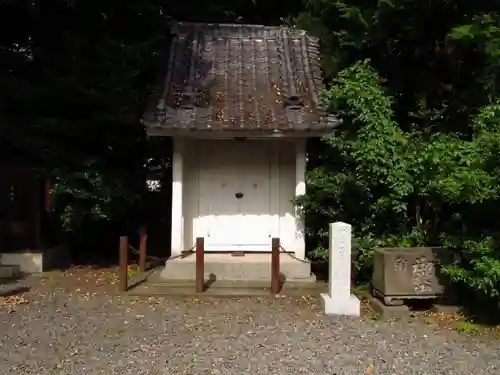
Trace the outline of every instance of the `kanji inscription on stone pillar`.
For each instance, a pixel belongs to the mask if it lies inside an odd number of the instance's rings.
[[[327,315],[349,315],[360,316],[360,302],[358,298],[350,293],[351,283],[351,225],[342,222],[330,223],[329,230],[329,293],[322,294],[324,308]]]
[[[341,222],[337,222],[330,225],[329,231],[330,233],[330,247],[329,251],[330,257],[329,267],[330,287],[330,292],[331,296],[346,297],[350,295],[351,251],[351,225]]]

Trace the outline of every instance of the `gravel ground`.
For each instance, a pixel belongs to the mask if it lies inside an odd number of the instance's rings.
[[[27,280],[32,286],[12,312],[0,306],[0,375],[20,374],[72,374],[149,374],[281,374],[374,374],[417,375],[436,374],[500,374],[500,342],[490,337],[471,337],[417,320],[393,322],[376,321],[368,318],[323,317],[315,299],[267,298],[210,299],[180,298],[136,298],[113,295],[110,275],[77,275],[64,275],[42,280]]]

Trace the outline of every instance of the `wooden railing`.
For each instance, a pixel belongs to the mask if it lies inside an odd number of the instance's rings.
[[[119,290],[123,292],[128,290],[129,287],[128,282],[129,246],[129,236],[121,236],[119,243]],[[146,272],[147,268],[147,237],[148,239],[147,231],[145,227],[141,227],[138,232],[139,234],[139,271],[142,273]]]
[[[147,231],[145,227],[141,227],[139,231],[139,269],[141,272],[145,272],[146,270],[147,247],[147,237],[148,239]]]
[[[204,270],[204,238],[199,236],[196,240],[196,293],[201,293],[205,291]]]
[[[272,238],[271,271],[271,294],[279,294],[281,289],[280,270],[280,238]]]
[[[129,240],[128,236],[121,236],[119,244],[119,290],[123,292],[127,291],[129,287],[128,282],[129,244]],[[281,290],[280,265],[280,238],[272,238],[271,251],[271,294],[279,294]],[[196,277],[195,281],[196,287],[196,293],[202,293],[205,291],[204,268],[204,261],[205,249],[203,236],[196,239]],[[139,231],[139,269],[143,274],[147,269],[146,258],[147,260],[147,231],[145,227],[141,227]]]
[[[119,246],[119,290],[123,292],[128,290],[128,253],[129,241],[128,236],[121,236]]]

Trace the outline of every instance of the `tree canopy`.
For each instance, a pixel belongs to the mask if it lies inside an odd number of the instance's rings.
[[[300,1],[291,1],[285,14],[274,0],[266,3],[249,0],[234,2],[223,0],[207,2],[174,2],[157,0],[97,1],[5,1],[0,10],[0,84],[2,88],[0,100],[0,117],[3,121],[0,137],[35,156],[48,161],[45,172],[55,180],[54,193],[58,209],[68,229],[78,226],[83,216],[90,214],[97,218],[126,215],[125,211],[140,197],[144,178],[144,164],[150,150],[146,149],[144,132],[139,121],[162,60],[161,54],[168,50],[169,34],[167,22],[172,19],[203,22],[237,22],[275,24],[295,6],[300,6]]]
[[[354,1],[310,0],[295,22],[319,36],[323,47],[323,63],[331,84],[323,98],[344,120],[345,127],[336,137],[328,138],[310,149],[311,165],[308,194],[302,201],[309,218],[309,237],[319,257],[324,243],[324,223],[339,219],[352,223],[361,245],[359,266],[369,272],[371,253],[374,247],[387,246],[411,247],[425,245],[455,247],[460,250],[462,262],[444,271],[454,280],[473,290],[483,297],[497,299],[500,286],[500,256],[498,240],[499,222],[495,213],[499,208],[499,165],[497,160],[500,132],[498,84],[500,77],[500,22],[497,5],[491,2],[441,1]]]

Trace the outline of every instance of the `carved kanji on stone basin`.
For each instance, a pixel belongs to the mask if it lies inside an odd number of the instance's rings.
[[[402,305],[404,299],[430,299],[442,297],[446,290],[446,283],[439,269],[444,265],[449,264],[453,261],[453,253],[447,249],[427,247],[417,247],[415,248],[382,248],[375,250],[373,275],[372,280],[373,294],[378,297],[382,298],[386,305]]]

